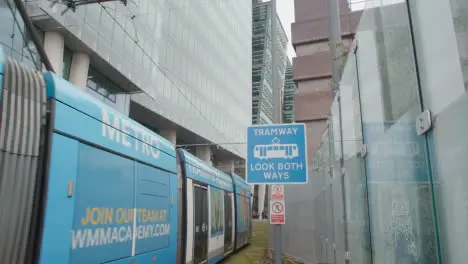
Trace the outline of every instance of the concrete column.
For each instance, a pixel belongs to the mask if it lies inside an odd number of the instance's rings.
[[[81,52],[76,52],[73,54],[70,71],[69,81],[79,88],[84,89],[86,89],[86,85],[87,81],[90,62],[90,58],[88,54]]]
[[[174,129],[165,129],[160,131],[160,135],[171,142],[174,145],[176,145],[176,130]]]
[[[234,160],[230,159],[225,159],[227,160],[220,160],[217,165],[217,168],[222,171],[226,173],[229,173],[234,171]]]
[[[197,146],[196,149],[196,157],[197,157],[205,162],[210,165],[212,165],[212,163],[211,158],[212,154],[210,146]]]
[[[262,184],[260,184],[258,190],[258,212],[260,216],[261,217],[264,210],[265,196],[266,185]]]
[[[52,66],[55,71],[57,75],[61,76],[62,74],[63,57],[64,51],[64,38],[60,33],[56,32],[49,31],[44,33],[44,47],[45,51],[51,62]]]

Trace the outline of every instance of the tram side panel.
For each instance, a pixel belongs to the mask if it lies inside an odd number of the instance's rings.
[[[250,195],[250,188],[245,182],[242,178],[234,173],[231,173],[233,179],[235,184],[236,198],[236,222],[237,226],[236,231],[236,250],[241,248],[248,244],[249,240],[249,229],[251,225],[249,225],[250,217],[251,214],[250,209],[251,204]]]
[[[234,222],[235,216],[234,211],[235,207],[232,178],[213,167],[206,164],[194,156],[183,150],[179,149],[178,151],[181,157],[184,170],[185,168],[187,203],[187,213],[186,256],[185,263],[192,263],[197,264],[206,261],[209,263],[219,263],[223,258],[232,253],[234,246],[235,228],[236,224]]]
[[[235,207],[234,198],[233,192],[228,191],[224,189],[224,226],[225,230],[224,235],[224,257],[232,253],[234,249],[235,224],[234,222],[235,216],[234,217],[235,211]]]
[[[196,264],[208,261],[208,254],[209,224],[208,186],[201,182],[188,178],[187,182],[187,240],[186,263],[192,263]]]
[[[237,215],[238,219],[237,224],[238,224],[237,235],[237,248],[239,249],[245,246],[246,245],[247,225],[247,218],[246,198],[243,194],[245,193],[245,190],[239,190],[239,194],[237,194],[237,202],[238,200],[237,209]]]
[[[187,217],[186,222],[186,239],[185,243],[186,243],[185,263],[193,263],[194,249],[194,233],[195,229],[194,220],[194,202],[195,204],[194,196],[192,179],[186,178],[186,208],[187,212],[186,213]],[[197,232],[199,232],[199,226],[197,226]]]
[[[177,172],[178,186],[178,220],[179,218],[178,227],[177,254],[177,263],[182,264],[186,263],[186,259],[187,243],[186,245],[187,237],[187,183],[185,175],[185,168],[181,165],[182,161],[181,157],[179,153],[177,153],[177,166],[178,174]]]
[[[241,197],[237,192],[236,195],[236,220],[237,227],[236,230],[236,250],[239,250],[242,246],[242,241],[241,243],[242,238],[241,236],[243,227],[242,224],[242,214]]]
[[[180,149],[178,151],[181,162],[182,172],[183,170],[186,186],[186,235],[185,233],[186,241],[185,263],[195,264],[209,261],[208,260],[209,221],[209,208],[208,185],[200,175],[200,171],[192,166],[189,160],[189,154]],[[204,174],[205,178],[210,176]]]
[[[223,190],[217,187],[210,185],[209,187],[208,185],[209,207],[209,263],[216,263],[223,259],[224,255],[224,227],[224,210],[225,212],[224,204],[224,194]]]
[[[48,76],[49,85],[55,85],[55,121],[50,166],[50,184],[47,195],[46,213],[43,234],[40,263],[55,264],[108,263],[119,264],[131,261],[144,264],[157,260],[167,263],[176,263],[177,217],[177,184],[175,156],[169,155],[170,147],[164,153],[133,136],[130,131],[138,131],[155,141],[160,139],[154,134],[72,86],[63,80]],[[124,124],[125,135],[121,129],[120,124]]]
[[[251,198],[252,200],[251,195],[249,192],[246,198],[247,216],[248,229],[247,227],[248,236],[247,243],[248,244],[250,244],[252,240],[252,234],[253,230],[252,219]]]
[[[233,218],[234,225],[233,232],[233,251],[236,252],[238,248],[237,236],[239,227],[238,218],[238,205],[237,188],[238,188],[235,181],[233,177],[233,176],[232,172],[230,175],[233,183],[233,215],[234,213]]]

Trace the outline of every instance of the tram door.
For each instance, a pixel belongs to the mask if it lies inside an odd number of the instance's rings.
[[[224,200],[224,210],[225,218],[224,216],[225,221],[224,226],[225,226],[224,239],[224,253],[226,253],[232,250],[233,246],[232,241],[232,236],[233,222],[232,218],[233,214],[232,205],[232,196],[230,192],[225,191],[224,194],[225,195]]]
[[[207,189],[206,187],[194,184],[194,251],[193,256],[194,264],[202,263],[207,261],[208,253],[208,206]]]

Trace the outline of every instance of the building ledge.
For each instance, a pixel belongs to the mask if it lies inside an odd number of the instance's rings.
[[[328,42],[329,40],[328,36],[323,38],[315,38],[307,39],[299,41],[292,43],[294,50],[296,50],[297,46],[315,44],[319,43]],[[355,33],[351,32],[347,32],[349,33],[344,33],[341,35],[342,39],[354,39]]]
[[[322,115],[324,116],[319,116],[307,118],[299,118],[301,119],[296,118],[295,122],[302,122],[300,123],[305,122],[303,123],[308,122],[321,121],[328,120],[329,118],[329,116]]]
[[[139,85],[131,81],[128,77],[123,74],[123,65],[116,64],[109,60],[109,56],[106,58],[98,54],[97,48],[90,46],[77,36],[73,31],[77,31],[78,25],[67,23],[66,22],[64,17],[69,15],[68,13],[63,16],[60,15],[60,12],[52,12],[59,6],[63,7],[63,5],[57,5],[51,9],[48,4],[39,1],[35,2],[28,2],[26,7],[33,24],[45,32],[48,31],[52,31],[60,33],[64,38],[66,46],[74,52],[83,52],[89,55],[94,67],[117,83],[126,93],[142,93],[143,91],[139,86]],[[51,12],[47,12],[49,8]],[[60,19],[64,20],[61,23]]]

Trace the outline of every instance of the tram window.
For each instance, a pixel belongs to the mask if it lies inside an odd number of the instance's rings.
[[[270,146],[269,145],[268,150],[272,150],[272,147]]]
[[[278,146],[276,146],[275,145],[274,150],[278,150]]]
[[[284,150],[286,148],[283,146],[278,147],[281,149],[279,150]]]
[[[296,144],[295,146],[294,144],[293,149],[296,150],[297,148]]]

